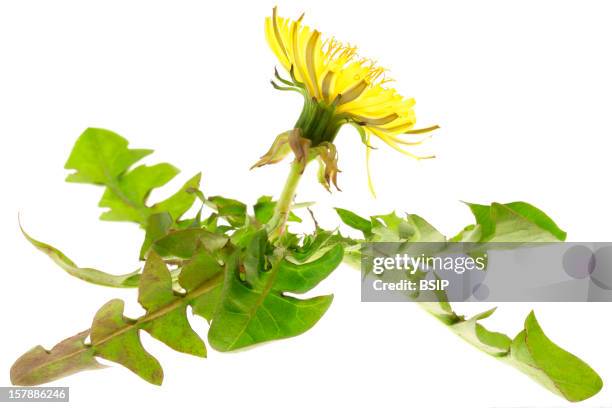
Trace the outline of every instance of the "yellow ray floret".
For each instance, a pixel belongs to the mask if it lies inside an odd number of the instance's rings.
[[[355,47],[339,42],[333,38],[323,39],[320,32],[302,24],[303,15],[296,20],[279,17],[274,7],[272,16],[266,19],[265,28],[267,42],[284,68],[291,73],[294,80],[299,82],[309,97],[318,102],[334,108],[334,115],[345,118],[365,131],[368,141],[371,135],[378,138],[393,148],[416,159],[432,158],[432,156],[418,156],[406,151],[402,146],[412,146],[420,144],[422,140],[404,140],[401,135],[422,133],[436,129],[437,127],[419,130],[413,129],[416,119],[413,107],[415,103],[414,99],[401,96],[395,89],[386,86],[390,80],[386,78],[384,69],[378,66],[371,60],[359,57]],[[371,148],[368,143],[367,150]]]

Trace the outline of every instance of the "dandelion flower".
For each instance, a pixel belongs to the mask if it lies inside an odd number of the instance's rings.
[[[420,145],[424,140],[409,139],[439,128],[435,126],[423,129],[415,129],[414,99],[404,97],[387,85],[390,81],[385,74],[385,70],[371,60],[358,56],[356,47],[339,42],[333,38],[322,39],[320,32],[302,24],[303,14],[297,21],[279,17],[274,7],[272,16],[266,19],[265,30],[267,42],[281,64],[290,75],[290,79],[285,79],[275,70],[276,81],[272,81],[272,85],[279,90],[299,92],[304,98],[303,109],[293,129],[279,135],[270,149],[253,167],[257,167],[280,161],[293,150],[297,160],[305,164],[316,157],[321,164],[320,181],[329,190],[331,182],[337,187],[337,152],[333,142],[340,128],[347,123],[354,126],[358,131],[365,146],[369,188],[373,192],[369,164],[372,137],[378,138],[397,151],[416,159],[426,159],[434,156],[419,156],[407,151],[405,147]]]

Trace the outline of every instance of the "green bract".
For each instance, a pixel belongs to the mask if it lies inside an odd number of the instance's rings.
[[[93,318],[91,327],[61,342],[49,351],[38,345],[20,357],[11,368],[11,381],[16,385],[39,385],[85,370],[102,368],[95,357],[116,361],[152,384],[162,384],[163,372],[159,362],[145,350],[140,340],[141,329],[178,352],[207,357],[206,343],[191,327],[187,319],[188,309],[209,322],[208,343],[213,349],[224,352],[303,334],[320,320],[332,303],[333,295],[308,296],[308,292],[331,274],[342,262],[359,267],[361,243],[370,242],[501,242],[562,241],[566,234],[541,210],[522,202],[486,205],[468,204],[476,220],[452,238],[447,238],[421,217],[415,215],[399,216],[393,213],[365,218],[347,209],[336,209],[341,221],[363,234],[363,239],[354,239],[317,227],[312,234],[297,235],[286,230],[285,222],[303,222],[291,209],[297,209],[287,197],[277,203],[269,196],[262,196],[252,208],[237,200],[218,196],[206,197],[199,187],[200,174],[188,180],[180,190],[161,202],[149,203],[147,199],[152,190],[163,186],[179,173],[176,168],[166,163],[149,166],[135,164],[153,151],[128,148],[127,140],[112,132],[101,129],[88,129],[78,139],[65,167],[74,171],[67,181],[101,185],[105,189],[99,205],[107,209],[100,217],[105,220],[134,222],[145,230],[139,257],[145,264],[133,273],[113,275],[91,268],[81,268],[61,251],[24,233],[28,240],[68,273],[87,282],[118,288],[138,288],[138,301],[147,312],[137,318],[125,317],[123,300],[114,299],[102,306]],[[418,303],[461,338],[491,356],[520,370],[553,392],[570,401],[580,401],[595,395],[602,388],[602,380],[585,362],[560,348],[545,335],[533,313],[528,316],[521,331],[513,338],[487,329],[480,323],[493,314],[494,308],[469,318],[456,314],[442,294],[439,303]],[[195,216],[185,216],[194,207]]]

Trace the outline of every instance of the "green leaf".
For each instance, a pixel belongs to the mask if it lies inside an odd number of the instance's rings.
[[[503,356],[509,353],[509,349],[512,341],[509,337],[504,334],[489,331],[483,326],[478,323],[478,321],[489,317],[495,312],[496,307],[485,312],[478,314],[467,320],[458,322],[453,326],[453,330],[461,337],[482,351],[494,356]]]
[[[361,217],[353,212],[342,208],[335,208],[336,212],[344,223],[349,226],[362,232],[367,236],[372,233],[372,222],[366,219]]]
[[[503,205],[517,214],[537,225],[543,230],[548,232],[554,236],[558,241],[566,241],[567,233],[559,228],[555,222],[545,213],[541,210],[525,202],[511,202]]]
[[[343,237],[340,234],[320,229],[317,229],[313,234],[302,236],[301,245],[297,244],[289,248],[292,250],[286,255],[290,258],[294,260],[298,263],[303,263],[309,260],[317,258],[328,251],[333,247],[339,244],[343,246],[355,245],[356,241],[350,238]]]
[[[183,281],[189,289],[184,293],[178,294],[173,291],[171,274],[162,259],[155,252],[150,252],[139,285],[139,301],[147,312],[138,319],[124,317],[124,302],[115,298],[101,307],[94,317],[91,329],[61,342],[49,352],[39,346],[29,351],[16,361],[11,370],[11,378],[14,385],[32,385],[45,383],[79,371],[100,367],[94,357],[98,356],[119,363],[153,384],[161,384],[163,377],[163,371],[158,361],[145,350],[140,340],[140,330],[144,330],[173,349],[205,358],[206,350],[204,343],[190,326],[186,317],[186,309],[188,305],[193,305],[209,295],[221,285],[223,276],[217,265],[213,272],[205,269],[211,266],[198,261],[200,266],[189,273],[204,273],[207,278],[198,280],[192,277]],[[85,343],[85,338],[90,335],[90,343]]]
[[[11,368],[10,373],[11,384],[22,386],[33,386],[56,380],[80,371],[103,368],[106,367],[98,363],[94,357],[94,350],[85,345],[85,340],[89,334],[89,330],[86,330],[59,343],[50,350],[46,350],[41,346],[37,346],[29,351],[17,360]]]
[[[417,303],[446,325],[456,334],[478,349],[517,368],[550,390],[570,401],[582,401],[595,395],[602,387],[602,380],[592,368],[578,358],[554,344],[542,331],[533,313],[529,315],[525,323],[525,329],[513,339],[504,334],[490,331],[479,322],[491,316],[495,309],[478,314],[469,319],[456,314],[444,296],[439,302],[423,302]],[[490,205],[468,204],[476,219],[476,224],[465,228],[450,240],[464,242],[544,242],[564,240],[566,235],[544,212],[526,203],[516,202],[507,204],[494,203]],[[372,234],[365,240],[357,240],[357,244],[340,240],[347,250],[359,254],[359,243],[382,241],[403,243],[418,242],[444,242],[445,237],[419,216],[409,215],[405,220],[392,213],[385,215],[372,217]]]
[[[529,204],[522,202],[514,202],[506,204],[493,203],[489,206],[467,203],[475,217],[480,235],[478,239],[479,242],[542,242],[565,241],[566,233],[559,228],[544,212]],[[470,235],[470,239],[474,240],[475,235]]]
[[[372,230],[373,236],[368,238],[369,241],[388,242],[398,242],[407,241],[414,237],[415,231],[414,226],[407,220],[400,217],[392,211],[391,213],[383,215],[378,215],[371,218],[373,227]]]
[[[445,236],[438,231],[430,224],[422,218],[420,216],[412,214],[413,215],[407,215],[406,219],[410,226],[412,227],[413,233],[410,239],[411,242],[445,242],[446,240]]]
[[[526,318],[524,330],[514,340],[512,344],[512,350],[510,363],[533,378],[547,388],[572,402],[577,402],[585,400],[598,393],[603,386],[602,380],[592,368],[580,359],[556,345],[543,332],[533,312]]]
[[[208,199],[215,207],[218,215],[226,219],[232,226],[237,227],[243,226],[246,222],[247,206],[243,203],[239,201],[219,196],[213,196]]]
[[[223,272],[223,269],[219,262],[207,249],[202,247],[194,255],[187,263],[183,265],[179,278],[179,282],[180,286],[189,292],[204,284]],[[214,311],[221,293],[222,283],[220,280],[219,284],[211,288],[207,295],[195,298],[191,303],[193,313],[205,318],[209,323],[212,319]]]
[[[152,152],[152,150],[138,149],[129,149],[127,140],[115,133],[108,130],[96,128],[88,128],[79,137],[64,168],[76,171],[65,178],[70,182],[86,183],[107,186],[98,206],[109,209],[99,218],[109,221],[130,221],[145,226],[150,216],[157,212],[169,212],[175,222],[193,205],[196,196],[189,191],[199,186],[200,176],[199,174],[190,179],[177,193],[157,204],[148,207],[147,199],[153,189],[163,186],[176,176],[179,170],[166,162],[150,166],[144,165],[131,169],[134,164]]]
[[[95,315],[91,331],[91,340],[94,345],[96,355],[123,365],[150,383],[161,385],[163,378],[163,371],[158,361],[145,350],[141,343],[139,334],[134,325],[123,316],[124,302],[119,299],[114,299],[105,304]]]
[[[204,247],[211,251],[215,251],[223,247],[227,244],[228,240],[227,236],[217,233],[213,233],[200,228],[189,228],[187,229],[172,231],[152,244],[155,251],[160,255],[164,257],[175,257],[185,259],[191,258],[199,248]]]
[[[179,220],[193,205],[197,197],[197,193],[196,192],[200,185],[201,177],[201,173],[198,173],[184,184],[179,191],[170,197],[152,206],[152,213],[159,213],[168,212],[173,220]]]
[[[35,239],[25,232],[20,224],[21,231],[27,240],[39,250],[48,256],[52,261],[69,274],[77,278],[87,282],[109,287],[126,288],[137,287],[140,277],[140,269],[131,273],[121,275],[115,275],[91,268],[83,268],[79,267],[69,258],[62,252],[56,248],[50,245]]]
[[[147,149],[127,149],[128,141],[112,131],[96,128],[88,128],[79,137],[65,165],[66,169],[76,170],[74,174],[67,175],[66,181],[73,182],[106,185],[114,183],[117,178],[136,162],[154,151]]]
[[[268,222],[272,218],[274,211],[276,201],[273,201],[271,196],[263,196],[258,199],[256,203],[253,207],[255,217],[259,223],[264,224]],[[291,211],[288,217],[288,222],[302,222],[302,219],[300,218]]]
[[[155,188],[163,186],[175,177],[179,171],[172,165],[166,163],[163,163],[151,166],[142,165],[135,168],[118,179],[113,183],[108,185],[99,203],[100,207],[106,207],[111,209],[102,214],[100,219],[108,221],[132,221],[144,225],[151,214],[152,210],[146,206],[145,202],[151,191]]]
[[[303,299],[298,299],[285,292],[305,293],[315,286],[338,266],[342,259],[342,249],[338,245],[317,261],[316,267],[310,264],[295,265],[285,261],[276,261],[268,268],[268,262],[263,255],[268,244],[265,230],[261,230],[255,236],[246,251],[246,256],[242,258],[235,256],[229,260],[222,295],[216,310],[208,336],[210,345],[219,351],[230,351],[267,341],[295,336],[307,331],[319,320],[328,308],[332,300],[332,295]],[[245,280],[241,279],[240,268],[245,270]]]
[[[445,242],[446,238],[438,231],[421,217],[413,214],[406,215],[406,218],[401,218],[394,211],[388,214],[373,216],[370,221],[348,210],[336,208],[336,211],[344,223],[351,227],[362,231],[367,242]]]
[[[419,304],[424,307],[447,325],[456,334],[478,349],[512,366],[526,374],[534,380],[556,394],[570,401],[575,402],[587,399],[598,393],[603,385],[601,378],[590,366],[572,354],[562,349],[552,342],[544,333],[538,323],[533,312],[526,319],[524,329],[513,340],[505,334],[490,331],[478,322],[493,315],[495,308],[476,315],[469,319],[457,315],[450,309],[443,311],[430,309],[431,304]],[[447,319],[451,314],[455,318]]]
[[[166,212],[159,213],[151,214],[147,223],[145,234],[145,238],[140,251],[140,259],[144,260],[147,252],[151,246],[155,241],[159,240],[167,235],[174,222],[170,213]]]
[[[492,309],[466,320],[460,316],[458,321],[448,323],[449,327],[458,335],[477,348],[518,369],[546,388],[569,401],[574,402],[582,401],[595,395],[601,390],[603,383],[600,377],[590,366],[574,355],[562,349],[550,340],[544,333],[536,319],[535,314],[531,311],[525,322],[524,329],[512,340],[507,336],[501,333],[491,332],[477,322],[490,316],[496,309]]]
[[[282,260],[276,280],[275,287],[282,288],[281,290],[298,294],[303,294],[315,287],[333,271],[341,262],[343,258],[344,252],[340,245],[334,245],[331,249],[320,257],[312,262],[296,264],[286,259]]]
[[[169,271],[162,259],[152,251],[147,260],[139,286],[139,302],[147,311],[141,327],[155,338],[163,342],[170,347],[178,351],[204,357],[206,356],[206,348],[203,342],[193,330],[186,317],[186,304],[182,302],[181,297],[174,294],[172,287],[172,279]],[[172,311],[166,311],[167,306],[172,306]],[[175,307],[175,303],[183,303],[181,306]]]
[[[273,201],[271,196],[263,196],[258,199],[256,203],[253,207],[255,217],[261,224],[265,224],[272,218],[274,211],[275,206],[275,202]]]

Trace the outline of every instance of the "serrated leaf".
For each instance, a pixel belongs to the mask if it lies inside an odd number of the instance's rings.
[[[415,229],[407,220],[400,217],[394,212],[382,215],[378,215],[371,218],[372,224],[373,225],[372,230],[373,236],[367,239],[371,241],[390,242],[398,242],[410,240],[415,233]]]
[[[173,220],[179,220],[193,205],[197,197],[197,193],[196,192],[200,185],[201,177],[201,173],[198,173],[183,185],[178,192],[166,199],[152,206],[152,213],[161,213],[168,212]]]
[[[315,287],[333,271],[341,262],[343,258],[344,252],[341,246],[337,244],[322,256],[312,262],[297,264],[285,259],[282,260],[276,280],[275,285],[279,290],[299,294],[305,293]]]
[[[208,272],[206,279],[197,281],[193,279],[187,280],[191,283],[190,290],[185,293],[178,294],[173,291],[171,274],[162,259],[155,252],[150,252],[142,276],[139,287],[139,300],[147,312],[138,319],[131,319],[123,316],[124,302],[115,298],[101,307],[94,317],[91,329],[61,342],[49,352],[39,346],[26,353],[16,361],[12,370],[13,383],[22,385],[45,383],[79,371],[100,367],[93,357],[98,356],[123,365],[144,379],[154,384],[162,384],[163,372],[157,360],[146,351],[140,341],[140,329],[149,332],[152,336],[176,350],[204,357],[206,350],[204,343],[191,328],[186,317],[186,307],[200,301],[221,286],[223,274],[216,268],[216,274]],[[89,333],[90,344],[83,342]]]
[[[138,300],[147,312],[143,320],[141,327],[155,338],[161,341],[170,347],[178,351],[204,357],[206,356],[206,348],[203,342],[190,326],[186,316],[187,303],[177,306],[172,303],[182,303],[181,297],[174,294],[172,287],[172,277],[166,265],[158,255],[152,252],[148,257],[140,282]],[[173,306],[173,310],[163,313],[168,305]]]
[[[601,378],[590,366],[572,354],[562,349],[554,343],[545,335],[536,319],[535,315],[532,311],[526,319],[524,329],[513,340],[503,334],[490,331],[477,322],[490,316],[496,309],[491,309],[466,320],[460,317],[456,322],[448,323],[449,327],[458,335],[477,348],[511,365],[521,371],[546,388],[569,401],[576,402],[590,398],[599,392],[603,385]]]
[[[104,368],[105,366],[98,363],[94,357],[94,353],[93,349],[85,345],[85,340],[89,334],[89,330],[86,330],[59,343],[50,350],[46,350],[41,346],[37,346],[32,349],[19,358],[11,367],[10,374],[11,384],[19,386],[33,386],[56,380],[80,371]]]
[[[101,214],[100,219],[108,221],[133,221],[145,226],[148,218],[152,213],[152,209],[146,206],[145,202],[151,191],[155,188],[163,186],[175,177],[180,171],[173,166],[166,163],[162,163],[152,166],[142,165],[135,168],[118,179],[113,184],[108,185],[99,203],[99,206],[109,208],[110,210]]]
[[[543,242],[564,241],[567,235],[544,212],[529,204],[522,202],[514,202],[506,204],[493,203],[489,206],[467,203],[475,217],[479,231],[479,242]]]
[[[478,322],[483,319],[490,317],[496,309],[496,307],[485,312],[478,314],[467,320],[456,323],[452,328],[459,336],[463,338],[471,344],[483,351],[494,356],[502,356],[508,354],[512,340],[507,336],[501,333],[493,332],[488,330]]]
[[[141,343],[139,333],[132,322],[127,321],[123,314],[124,302],[119,299],[114,299],[105,304],[95,315],[91,331],[91,340],[95,348],[96,355],[120,364],[131,370],[145,380],[159,386],[163,380],[163,371],[158,361],[145,350]]]
[[[303,263],[317,258],[328,251],[333,247],[339,244],[342,246],[347,247],[351,245],[358,245],[357,241],[350,238],[344,237],[338,233],[333,232],[320,229],[317,229],[313,234],[302,236],[301,244],[297,243],[293,246],[287,256],[299,263]]]
[[[25,232],[20,224],[21,231],[27,240],[39,250],[45,254],[57,265],[69,274],[79,279],[92,283],[109,287],[126,288],[137,287],[140,276],[140,269],[131,273],[121,275],[115,275],[91,268],[83,268],[79,267],[69,258],[62,252],[56,248],[50,245],[35,239]]]
[[[406,220],[412,228],[413,233],[410,239],[411,242],[446,242],[446,237],[442,234],[430,224],[418,215],[411,214],[406,216]]]
[[[179,282],[180,286],[188,291],[190,291],[196,288],[206,281],[212,278],[216,275],[222,272],[223,268],[217,260],[208,249],[201,247],[193,256],[190,260],[185,263],[182,268],[179,277]]]
[[[372,222],[362,217],[351,211],[341,208],[335,208],[336,211],[341,220],[347,225],[362,232],[367,236],[372,233]]]
[[[226,219],[232,226],[237,227],[243,226],[246,222],[247,206],[243,203],[237,200],[227,198],[219,196],[213,196],[208,199],[216,208],[218,215]]]
[[[217,260],[209,251],[204,248],[200,248],[194,255],[182,268],[179,278],[179,282],[180,286],[189,292],[202,285],[222,273],[223,269]],[[212,319],[221,292],[222,282],[220,279],[219,284],[211,288],[209,292],[204,296],[197,297],[190,303],[194,314],[201,316],[210,322]]]
[[[534,380],[556,394],[570,401],[575,402],[587,399],[598,393],[603,385],[602,380],[593,369],[577,357],[554,344],[544,333],[538,323],[533,312],[530,313],[525,322],[524,330],[512,339],[504,334],[490,331],[478,322],[492,315],[495,309],[491,309],[468,319],[458,316],[451,311],[454,319],[446,320],[440,316],[450,316],[449,312],[445,311],[436,316],[448,325],[450,329],[473,346],[500,360],[509,364],[526,374]],[[428,309],[432,313],[437,313]]]
[[[66,180],[70,182],[88,183],[104,185],[111,184],[123,173],[136,162],[153,152],[153,150],[145,149],[127,149],[128,141],[112,131],[98,128],[88,128],[79,137],[66,163],[64,168],[75,170],[75,173],[68,175]]]
[[[216,310],[208,336],[211,346],[220,351],[230,351],[271,340],[296,336],[310,329],[323,315],[331,303],[333,296],[329,295],[300,300],[284,292],[304,293],[311,289],[334,270],[342,260],[342,252],[339,246],[332,250],[322,258],[315,269],[309,263],[298,266],[281,261],[277,262],[266,270],[267,262],[261,255],[268,243],[265,230],[261,230],[255,235],[247,249],[248,262],[235,255],[229,262],[222,294]],[[289,275],[296,272],[296,267],[302,275],[294,278]],[[246,281],[241,278],[241,268],[247,269],[245,275]]]
[[[157,253],[163,257],[167,257],[171,256],[185,259],[189,259],[195,254],[198,249],[202,247],[206,248],[210,251],[215,251],[223,247],[227,244],[228,240],[227,236],[217,233],[213,233],[200,228],[188,228],[188,229],[172,231],[160,239],[153,243],[153,247]]]
[[[255,217],[259,223],[264,224],[268,222],[272,218],[274,211],[276,201],[273,201],[271,196],[263,196],[258,199],[256,203],[253,207]],[[290,212],[288,218],[287,222],[302,222],[302,219],[300,218],[292,212]]]
[[[504,334],[488,330],[480,321],[491,316],[495,309],[478,314],[469,319],[456,314],[445,298],[438,302],[420,302],[421,306],[449,327],[452,331],[477,348],[498,359],[512,365],[552,391],[570,401],[582,401],[595,395],[602,387],[601,378],[584,362],[556,345],[543,333],[533,313],[529,315],[525,323],[525,329],[512,339]],[[563,241],[566,235],[544,212],[526,203],[516,202],[507,204],[494,203],[490,205],[468,204],[476,219],[476,224],[465,228],[450,241],[459,242],[538,242]],[[372,234],[365,240],[358,240],[357,242],[374,242],[378,241],[403,242],[437,242],[445,240],[443,236],[421,218],[411,215],[405,220],[392,213],[387,215],[372,217]],[[359,246],[341,240],[345,247],[359,253]]]
[[[446,238],[430,224],[422,218],[417,215],[409,214],[404,218],[400,217],[394,212],[387,214],[373,216],[369,221],[366,219],[348,210],[336,208],[336,211],[345,224],[351,227],[362,231],[367,242],[445,242]]]
[[[141,247],[139,259],[144,260],[149,249],[154,242],[166,236],[174,223],[173,219],[170,213],[166,212],[162,212],[153,214],[149,217],[145,231],[145,238]]]
[[[147,206],[147,199],[152,190],[166,184],[178,174],[179,170],[166,162],[150,166],[144,165],[131,169],[134,164],[144,157],[152,153],[150,149],[129,149],[127,140],[115,133],[108,130],[96,128],[88,128],[81,135],[75,145],[65,166],[66,169],[75,170],[73,174],[68,175],[66,180],[70,182],[88,183],[107,186],[98,206],[109,209],[99,218],[109,221],[130,221],[145,226],[149,217],[156,212],[169,212],[176,222],[193,204],[196,197],[188,192],[198,187],[200,179],[199,173],[191,179],[174,195],[153,206]]]

